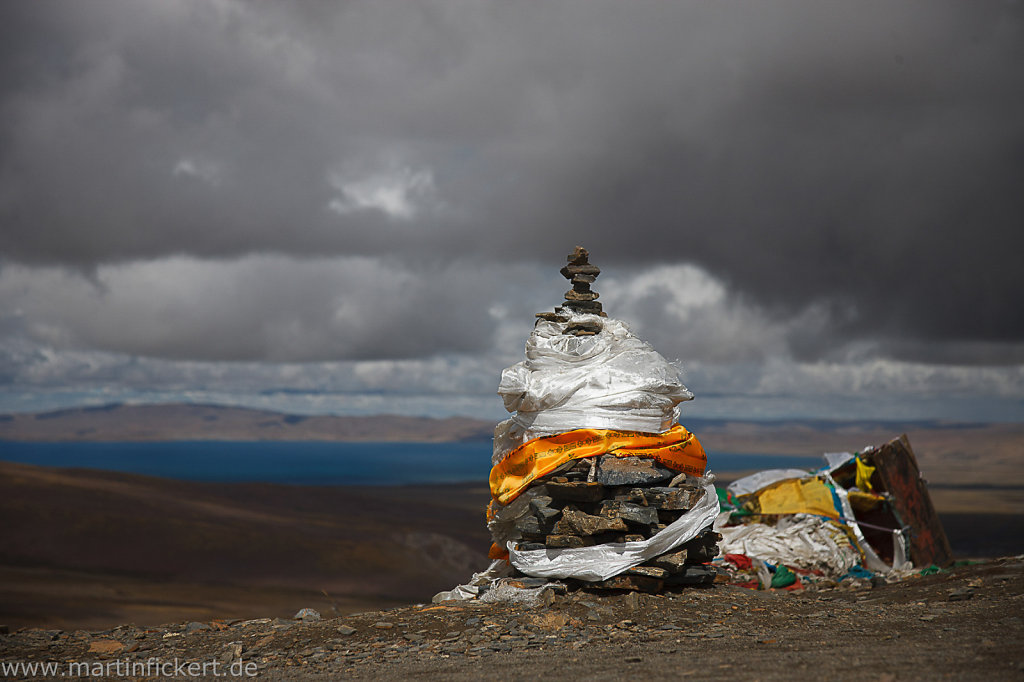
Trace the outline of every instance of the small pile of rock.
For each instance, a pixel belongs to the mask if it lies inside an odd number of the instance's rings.
[[[600,273],[600,269],[596,266],[589,263],[589,252],[578,245],[569,256],[567,265],[561,269],[560,273],[571,282],[573,288],[565,293],[565,302],[561,305],[576,312],[602,315],[602,305],[597,301],[599,294],[591,290],[590,286]]]
[[[649,458],[603,455],[577,460],[551,475],[540,479],[530,490],[530,512],[516,520],[516,529],[521,535],[517,550],[529,550],[584,547],[592,545],[648,540],[688,511],[706,494],[700,479],[670,470]],[[714,581],[716,570],[707,563],[717,556],[720,536],[708,526],[690,541],[664,554],[601,582],[566,581],[590,589],[626,589],[656,594],[666,586],[708,584]]]
[[[559,272],[572,283],[572,288],[564,294],[565,299],[561,305],[555,308],[555,312],[544,312],[535,314],[539,318],[554,321],[566,321],[568,311],[607,317],[602,308],[602,304],[598,302],[599,294],[591,289],[591,285],[600,274],[600,267],[589,263],[589,252],[578,245],[567,258],[568,263]],[[600,330],[600,324],[583,322],[569,326],[565,333],[577,336],[587,336],[597,334]]]

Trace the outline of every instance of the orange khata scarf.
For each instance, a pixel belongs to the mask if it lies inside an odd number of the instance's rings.
[[[495,507],[505,505],[512,501],[536,479],[546,475],[569,461],[611,453],[617,457],[641,456],[652,458],[671,469],[699,477],[704,475],[707,457],[697,438],[684,427],[677,424],[666,432],[658,434],[629,431],[590,429],[579,429],[551,436],[530,440],[509,453],[491,469],[489,480],[492,499],[487,511],[488,521],[492,517]],[[488,554],[491,559],[508,559],[507,549],[493,544]]]
[[[569,461],[611,453],[617,457],[641,456],[653,458],[668,468],[699,477],[705,472],[707,456],[697,438],[684,427],[677,424],[666,432],[658,434],[629,431],[591,429],[579,429],[551,436],[530,440],[509,453],[491,469],[489,480],[492,497],[497,504],[505,505],[512,501],[535,479],[546,475]]]

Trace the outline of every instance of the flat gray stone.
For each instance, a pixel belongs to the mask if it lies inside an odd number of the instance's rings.
[[[542,526],[537,517],[532,515],[526,515],[516,520],[515,527],[521,533],[527,535],[541,535],[547,532]]]
[[[662,487],[653,487],[645,492],[649,504],[665,510],[690,510],[705,493],[702,489]]]
[[[577,482],[562,482],[550,481],[545,484],[548,494],[554,499],[579,502],[595,502],[601,500],[605,493],[605,486],[598,482],[581,481]]]
[[[670,480],[673,476],[672,471],[660,465],[652,459],[639,457],[616,457],[607,455],[599,458],[598,467],[595,478],[596,482],[609,486],[643,485],[648,486],[664,481]]]
[[[623,519],[590,515],[573,508],[566,508],[563,512],[561,518],[555,526],[555,534],[568,535],[590,536],[607,532],[624,532],[629,529]]]
[[[309,608],[303,608],[294,615],[293,619],[305,622],[316,622],[321,620],[321,614],[316,610]]]
[[[662,555],[647,562],[647,564],[664,569],[672,573],[680,572],[687,561],[688,555],[687,550],[682,550],[671,553]]]
[[[565,279],[570,279],[578,275],[591,275],[595,277],[600,274],[600,268],[594,265],[587,263],[582,264],[570,264],[562,268],[560,272]]]
[[[633,567],[622,573],[622,575],[633,576],[642,576],[661,579],[665,578],[668,574],[668,571],[662,568],[651,566],[644,566],[643,565]]]
[[[566,301],[592,301],[600,297],[597,292],[580,290],[574,287],[574,288],[567,291],[564,296]]]
[[[576,535],[553,535],[546,536],[545,548],[576,548],[593,545],[593,541],[584,538]]]
[[[950,592],[948,597],[949,601],[955,601],[968,600],[972,598],[974,594],[973,588],[960,588],[959,589],[955,589]]]
[[[601,504],[600,511],[601,516],[612,519],[620,519],[633,526],[651,526],[659,524],[658,509],[652,506],[648,507],[629,502],[614,500],[606,500]]]
[[[669,575],[665,580],[665,584],[674,585],[694,585],[709,584],[713,583],[717,574],[716,570],[712,567],[700,564],[694,565],[687,565],[679,572]]]
[[[534,514],[542,525],[553,522],[561,514],[561,510],[553,507],[553,499],[549,496],[536,496],[530,500],[530,507]]]

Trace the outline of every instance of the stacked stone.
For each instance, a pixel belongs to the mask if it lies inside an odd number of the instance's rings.
[[[576,246],[574,250],[567,258],[568,264],[559,272],[572,283],[572,288],[565,293],[565,299],[561,305],[556,308],[554,313],[546,312],[536,314],[538,318],[556,321],[564,321],[567,317],[567,312],[582,314],[590,314],[607,317],[598,301],[599,294],[590,288],[600,273],[600,268],[589,263],[589,252],[581,246]],[[600,324],[582,321],[571,326],[566,333],[578,336],[594,335],[600,331]]]
[[[530,513],[517,520],[516,527],[522,537],[516,549],[527,550],[582,547],[598,544],[648,540],[692,508],[706,494],[698,479],[666,469],[651,458],[602,455],[575,461],[541,480],[531,488]],[[591,589],[623,589],[657,593],[667,586],[711,584],[717,572],[707,563],[717,556],[720,535],[708,527],[687,543],[612,578],[600,582],[566,581],[576,586]]]
[[[602,305],[597,301],[599,294],[591,290],[590,286],[600,274],[600,269],[596,266],[589,263],[589,252],[578,245],[567,258],[568,264],[560,270],[561,274],[571,282],[572,288],[565,293],[565,301],[561,306],[576,312],[602,315]]]
[[[531,484],[529,512],[515,520],[518,551],[585,547],[593,545],[647,540],[689,511],[706,493],[700,480],[668,469],[651,458],[602,455],[573,461]],[[590,582],[569,579],[565,581],[571,586],[593,589],[626,589],[655,593],[667,586],[708,584],[714,581],[717,572],[708,563],[718,555],[721,536],[709,526],[700,531],[696,537],[664,554],[604,581]],[[566,324],[563,333],[575,336],[591,336],[601,332],[606,315],[592,286],[601,270],[589,262],[589,251],[577,245],[560,272],[571,282],[572,288],[565,293],[565,301],[552,312],[537,313],[537,318]]]

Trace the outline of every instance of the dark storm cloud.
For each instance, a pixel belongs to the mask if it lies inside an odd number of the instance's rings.
[[[556,261],[575,243],[586,244],[606,271],[638,272],[654,264],[697,263],[771,318],[797,320],[810,306],[830,310],[829,325],[781,332],[797,357],[820,358],[844,339],[878,336],[894,354],[912,358],[923,342],[951,344],[928,357],[964,362],[1018,362],[1024,322],[1019,309],[1024,191],[1024,10],[1019,3],[889,2],[657,3],[280,3],[99,1],[86,3],[5,3],[0,120],[0,249],[10,261],[80,267],[180,255],[220,259],[265,252],[305,256],[387,255],[415,266],[474,254],[491,261]]]

